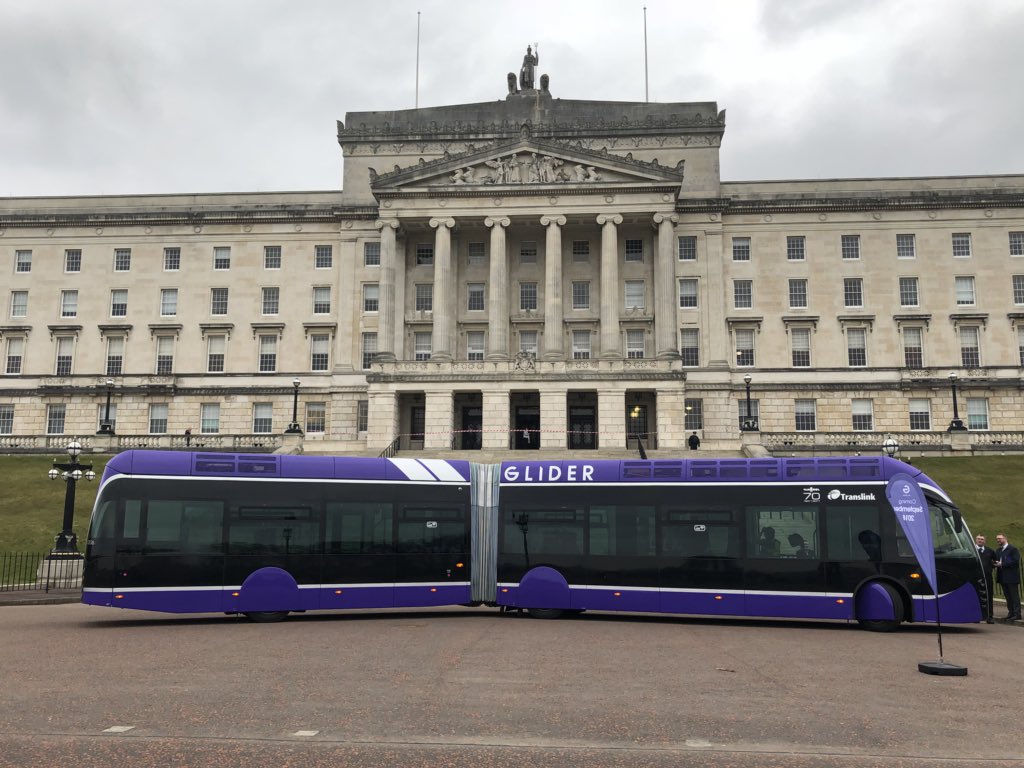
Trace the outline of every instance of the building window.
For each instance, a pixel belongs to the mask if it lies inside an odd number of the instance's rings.
[[[750,261],[751,257],[751,242],[749,237],[734,237],[732,240],[732,260],[735,262],[743,262]]]
[[[916,238],[914,234],[896,234],[896,246],[897,258],[904,259],[911,259],[916,258]]]
[[[866,330],[862,328],[848,328],[846,332],[848,353],[848,364],[852,367],[863,367],[867,365],[866,350]]]
[[[625,290],[625,304],[624,306],[626,310],[645,310],[645,282],[642,280],[628,280],[624,282]]]
[[[787,236],[787,261],[805,261],[805,236]]]
[[[366,313],[375,313],[379,311],[379,284],[375,283],[363,284],[363,311]],[[420,309],[419,304],[419,290],[420,286],[417,286],[417,309]]]
[[[60,376],[66,376],[71,375],[73,368],[74,337],[68,336],[60,336],[56,338],[56,348],[55,375]]]
[[[416,290],[415,307],[416,311],[432,311],[433,288],[433,284],[429,283],[425,284],[416,284]]]
[[[988,407],[988,400],[985,398],[967,398],[967,427],[971,430],[989,430]]]
[[[484,359],[485,343],[485,336],[484,331],[469,331],[467,334],[467,359],[470,361],[481,361]]]
[[[174,247],[168,247],[163,249],[163,267],[164,271],[180,271],[181,255],[180,248]]]
[[[13,434],[14,405],[0,405],[0,434],[5,435],[9,435]]]
[[[789,287],[789,306],[794,309],[803,308],[807,308],[808,304],[807,299],[807,279],[791,279],[788,281]]]
[[[679,308],[698,308],[698,279],[685,278],[679,280]]]
[[[156,336],[156,367],[155,371],[156,375],[164,376],[168,376],[173,373],[174,353],[174,337],[169,335]]]
[[[376,332],[364,332],[362,335],[361,358],[362,370],[369,370],[378,350],[378,338]]]
[[[971,247],[971,233],[952,233],[952,252],[954,258],[968,258],[972,256]]]
[[[356,428],[357,432],[368,432],[368,425],[369,405],[368,400],[359,400],[357,403]]]
[[[77,317],[78,311],[78,290],[66,290],[61,292],[61,318],[73,318]]]
[[[535,241],[522,241],[520,245],[520,264],[537,264],[537,246]]]
[[[20,375],[22,371],[22,367],[25,339],[21,337],[9,337],[7,343],[7,349],[5,370],[5,374],[10,375]]]
[[[28,291],[12,291],[11,295],[10,314],[11,318],[23,318],[27,316],[28,302]]]
[[[65,250],[65,272],[70,273],[77,273],[81,271],[82,258],[82,254],[81,250],[73,249]]]
[[[899,281],[900,307],[919,307],[918,277],[900,277]]]
[[[217,334],[208,336],[207,341],[207,372],[214,373],[220,373],[225,371],[226,335]]]
[[[746,424],[751,424],[756,426],[759,422],[759,400],[755,399],[749,400],[749,411],[747,407],[748,402],[745,398],[741,398],[738,403],[739,428],[743,429]]]
[[[971,306],[975,305],[975,282],[973,276],[957,276],[955,279],[955,284],[956,302],[957,306]]]
[[[127,309],[128,293],[127,289],[116,289],[111,291],[110,317],[126,317],[127,313]]]
[[[1016,305],[1024,305],[1024,275],[1013,275],[1012,278],[1013,303]]]
[[[111,429],[116,431],[116,414],[117,406],[115,402],[109,405],[109,413],[106,405],[99,405],[97,408],[97,418],[96,422],[98,430],[105,422],[109,423]]]
[[[745,308],[752,308],[752,280],[734,280],[734,305],[736,309]]]
[[[419,243],[416,247],[416,252],[415,257],[417,266],[431,266],[434,262],[434,249],[433,244],[427,243]]]
[[[591,355],[591,334],[590,330],[572,330],[572,351],[573,359],[590,359]]]
[[[211,315],[221,316],[228,314],[228,307],[229,289],[225,287],[211,289]]]
[[[533,330],[524,330],[519,332],[519,352],[530,354],[536,356],[538,352],[538,332]]]
[[[315,245],[314,265],[316,269],[327,269],[333,267],[333,250],[331,245]]]
[[[796,431],[816,431],[816,402],[812,399],[797,399],[795,402],[795,427]]]
[[[1009,232],[1009,251],[1011,256],[1024,256],[1024,232]]]
[[[231,265],[231,251],[230,247],[215,247],[213,250],[213,262],[214,270],[229,270]]]
[[[574,240],[572,243],[572,259],[573,263],[589,263],[590,259],[590,242],[585,240]]]
[[[168,427],[168,404],[151,404],[149,408],[149,434],[163,434],[167,433]]]
[[[642,239],[625,239],[624,262],[643,262],[644,258],[644,243]]]
[[[843,260],[855,260],[860,259],[860,235],[841,235],[841,255]]]
[[[380,242],[364,242],[364,266],[380,266],[381,261]]]
[[[852,429],[855,431],[873,431],[873,403],[871,399],[853,399],[851,407],[852,423]]]
[[[432,333],[428,331],[423,332],[415,332],[414,337],[414,359],[418,361],[426,361],[430,359],[432,351]]]
[[[202,434],[215,434],[219,433],[220,403],[205,403],[201,405],[200,430]]]
[[[130,271],[131,263],[131,249],[115,249],[114,254],[114,272],[125,272]]]
[[[736,353],[737,367],[753,367],[755,364],[754,333],[754,329],[738,329],[735,331]]]
[[[271,434],[273,429],[273,408],[272,403],[255,403],[253,409],[253,434]]]
[[[468,245],[468,266],[484,266],[486,255],[485,242],[470,242]]]
[[[643,329],[626,329],[626,346],[628,359],[641,359],[645,357],[645,333]]]
[[[62,404],[51,404],[47,406],[47,426],[46,428],[47,434],[54,435],[64,434],[66,405]]]
[[[268,334],[259,336],[259,355],[258,368],[259,372],[275,372],[277,369],[277,349],[278,335]]]
[[[533,282],[527,283],[520,283],[520,310],[525,311],[536,310],[538,305],[537,283]]]
[[[810,344],[810,328],[791,328],[792,362],[793,367],[803,368],[807,368],[811,366]]]
[[[844,278],[843,284],[844,286],[844,306],[848,308],[858,308],[863,307],[864,302],[863,295],[863,282],[862,278]]]
[[[677,239],[677,248],[678,260],[683,261],[696,261],[697,257],[697,240],[696,236],[679,236]]]
[[[160,296],[160,316],[167,317],[176,316],[177,312],[178,289],[161,289]]]
[[[330,314],[331,310],[331,286],[318,286],[313,288],[313,315],[323,315]],[[379,286],[374,286],[377,290],[379,296]],[[379,308],[379,298],[375,302]]]
[[[121,376],[123,372],[123,363],[125,347],[125,337],[121,336],[112,336],[107,338],[106,363],[105,370],[107,376]]]
[[[264,269],[280,269],[282,265],[282,250],[281,246],[264,246]]]
[[[962,365],[966,367],[976,367],[980,366],[980,334],[978,326],[960,326],[959,333],[961,356]]]
[[[587,281],[572,281],[572,310],[588,310],[590,307],[590,283]]]
[[[905,366],[909,369],[919,369],[923,368],[923,330],[918,327],[906,327],[902,331]]]
[[[267,316],[274,316],[279,313],[280,303],[280,291],[279,287],[263,287],[262,290],[261,314]]]
[[[324,433],[326,425],[326,403],[322,402],[307,402],[305,408],[305,431],[307,434],[312,433]]]
[[[310,366],[312,371],[319,372],[329,371],[330,334],[313,334],[311,337],[311,361]]]
[[[703,430],[703,400],[698,398],[688,398],[684,400],[684,428],[689,431]]]
[[[914,431],[926,431],[931,429],[930,406],[930,399],[911,399],[909,402],[909,421],[910,429]]]
[[[699,366],[700,355],[699,354],[699,329],[691,328],[686,328],[681,330],[680,354],[683,366],[694,367]]]
[[[32,264],[32,251],[28,250],[21,250],[16,251],[15,266],[15,273],[26,273],[31,272]]]
[[[485,310],[485,287],[483,283],[470,283],[467,288],[468,296],[467,307],[468,311],[481,311]]]

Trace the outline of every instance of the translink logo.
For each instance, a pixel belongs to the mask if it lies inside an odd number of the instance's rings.
[[[848,494],[844,493],[838,489],[832,489],[827,495],[827,499],[834,501],[838,500],[847,501],[876,501],[875,493],[867,492],[856,494]]]

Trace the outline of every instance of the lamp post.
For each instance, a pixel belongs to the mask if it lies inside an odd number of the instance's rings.
[[[894,458],[899,452],[900,448],[899,444],[891,435],[887,435],[886,439],[882,442],[882,449],[885,455],[890,458]]]
[[[752,417],[750,391],[750,385],[753,377],[748,373],[742,378],[745,384],[746,396],[746,417],[741,427],[741,431],[758,431],[757,423]]]
[[[293,390],[293,410],[291,422],[285,431],[286,434],[304,434],[300,426],[297,419],[298,394],[301,381],[297,377],[292,380]]]
[[[948,378],[950,382],[952,398],[953,416],[947,431],[951,432],[958,431],[967,431],[967,428],[959,417],[958,410],[956,386],[957,378],[956,372],[950,372]]]
[[[101,422],[99,430],[95,433],[98,435],[114,435],[115,433],[110,417],[110,412],[112,389],[114,385],[114,381],[109,378],[105,380],[106,390],[106,401],[105,405],[104,416]]]
[[[62,530],[55,539],[54,554],[77,554],[77,537],[73,531],[73,523],[76,483],[81,480],[93,481],[96,476],[91,464],[84,464],[77,461],[82,451],[82,444],[76,440],[72,440],[67,446],[66,450],[70,458],[70,462],[59,462],[54,459],[53,466],[47,474],[51,480],[62,479],[66,482],[66,488]]]

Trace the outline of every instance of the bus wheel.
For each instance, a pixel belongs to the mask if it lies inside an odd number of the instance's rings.
[[[890,584],[883,582],[876,582],[877,586],[881,588],[888,596],[893,606],[894,617],[892,619],[872,620],[858,618],[859,625],[866,630],[878,632],[891,632],[897,630],[904,619],[904,603],[898,591]]]
[[[531,617],[541,619],[554,619],[558,618],[562,615],[563,611],[559,609],[529,608],[528,612]]]
[[[256,623],[272,623],[281,621],[287,617],[288,611],[259,611],[255,612],[245,612],[247,618]]]

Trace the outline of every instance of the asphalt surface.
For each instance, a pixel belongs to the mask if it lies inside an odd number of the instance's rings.
[[[70,604],[8,606],[1,609],[0,766],[108,766],[513,766],[864,766],[1018,766],[1024,759],[1019,734],[1019,695],[1024,688],[1024,632],[1004,624],[949,628],[943,634],[945,660],[969,666],[969,677],[943,679],[918,673],[916,663],[938,658],[934,627],[912,627],[894,634],[872,634],[841,624],[587,615],[573,620],[541,621],[479,609],[307,614],[267,626],[225,616],[171,616]]]

